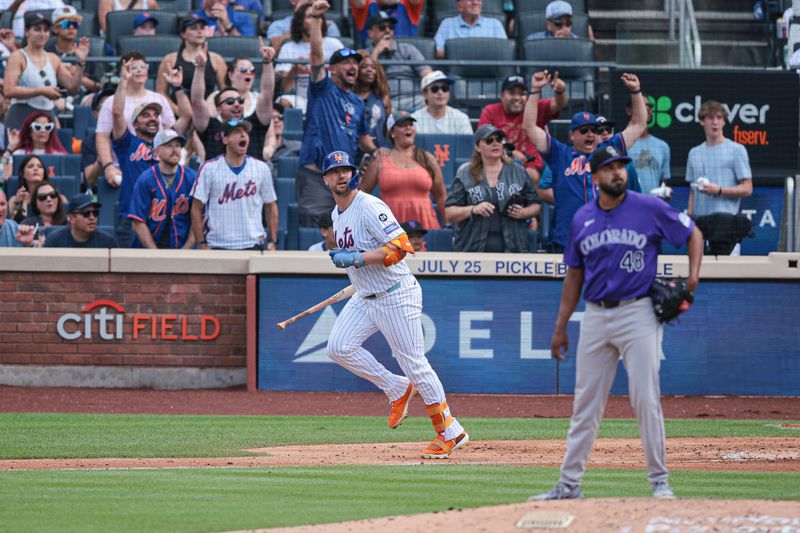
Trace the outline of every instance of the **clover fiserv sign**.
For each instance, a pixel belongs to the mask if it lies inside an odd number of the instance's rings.
[[[757,180],[759,169],[795,169],[798,163],[798,100],[800,83],[796,73],[787,71],[648,70],[633,70],[640,78],[643,90],[648,96],[654,110],[649,126],[651,134],[663,139],[670,145],[672,167],[685,167],[689,150],[705,140],[698,116],[700,105],[707,100],[717,100],[728,109],[728,123],[724,129],[725,136],[744,145],[747,149],[754,175]],[[611,71],[612,115],[621,130],[628,121],[624,108],[630,95],[619,80],[623,68]]]

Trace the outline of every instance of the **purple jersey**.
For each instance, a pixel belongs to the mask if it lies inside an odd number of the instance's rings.
[[[589,161],[590,157],[578,152],[573,146],[569,146],[548,135],[548,152],[542,155],[545,161],[549,166],[552,176],[552,183],[543,181],[540,185],[541,189],[552,188],[554,196],[555,224],[552,241],[560,245],[565,245],[569,230],[571,220],[580,206],[592,201],[596,198],[597,194],[596,186],[592,183]],[[626,154],[626,147],[625,142],[621,134],[616,134],[607,141],[599,144],[597,148],[607,145],[613,146],[622,154]]]
[[[618,301],[646,296],[656,275],[658,248],[662,238],[667,240],[677,248],[688,239],[695,224],[688,215],[676,211],[661,199],[627,190],[624,200],[615,208],[605,212],[596,201],[586,204],[579,209],[572,220],[568,242],[564,252],[564,262],[571,268],[584,268],[584,298],[591,303],[606,300]]]
[[[119,139],[112,140],[112,147],[118,159],[122,173],[122,180],[118,202],[119,209],[118,216],[128,216],[134,186],[138,177],[156,163],[152,155],[152,144],[131,133],[126,129],[124,135]]]
[[[179,165],[171,189],[167,185],[158,166],[154,165],[139,176],[135,183],[130,204],[129,218],[146,223],[147,227],[157,245],[162,242],[169,242],[169,248],[176,249],[183,247],[188,237],[191,225],[190,213],[191,203],[191,192],[196,176],[195,171]],[[135,249],[143,247],[135,233],[132,245]],[[164,231],[169,231],[169,235],[164,235]]]

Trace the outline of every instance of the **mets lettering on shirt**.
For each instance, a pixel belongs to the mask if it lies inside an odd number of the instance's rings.
[[[350,227],[345,227],[343,232],[341,236],[335,230],[334,237],[335,235],[335,240],[339,248],[352,248],[354,245],[354,238],[352,230]]]
[[[151,202],[148,214],[148,218],[159,222],[166,219],[166,215],[167,201],[164,199],[158,199],[154,198]],[[183,195],[175,199],[172,211],[173,216],[185,214],[189,212],[190,200],[190,196]]]
[[[579,157],[573,159],[569,167],[565,169],[564,174],[568,176],[575,174],[584,174],[590,172],[590,166],[588,161],[583,154]]]
[[[146,144],[142,143],[138,147],[135,151],[130,154],[129,158],[131,162],[140,161],[152,161],[152,152],[150,148]]]
[[[222,195],[219,197],[218,202],[221,205],[229,201],[233,201],[252,196],[257,195],[257,188],[255,182],[249,179],[242,188],[238,186],[238,181],[235,180],[225,185]]]
[[[647,236],[629,229],[625,229],[611,228],[589,235],[580,241],[580,249],[583,255],[587,255],[598,248],[608,245],[623,245],[632,246],[641,250],[647,245]]]

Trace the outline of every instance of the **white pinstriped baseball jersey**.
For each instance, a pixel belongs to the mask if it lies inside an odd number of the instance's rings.
[[[238,174],[233,171],[222,155],[205,163],[200,169],[191,196],[206,205],[206,241],[210,248],[243,249],[254,247],[266,238],[262,215],[263,205],[277,200],[269,167],[263,162],[248,156],[242,169]]]
[[[404,233],[388,206],[381,200],[364,192],[358,191],[351,204],[341,213],[337,206],[332,213],[334,233],[337,247],[362,252],[376,249]],[[395,285],[405,277],[411,275],[409,268],[404,260],[387,268],[382,264],[365,266],[357,269],[353,267],[347,269],[348,275],[358,294],[363,296],[383,291]]]

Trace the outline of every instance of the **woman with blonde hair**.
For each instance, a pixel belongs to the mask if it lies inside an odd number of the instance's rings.
[[[504,133],[491,125],[487,124],[478,128],[474,135],[475,150],[469,162],[460,168],[450,189],[446,209],[447,220],[454,225],[454,251],[506,253],[510,252],[525,253],[530,251],[530,241],[527,221],[539,213],[540,208],[532,181],[523,167],[506,156],[503,144]]]
[[[415,144],[415,119],[408,114],[395,113],[388,119],[388,137],[393,145],[386,155],[382,155],[382,150],[378,152],[378,157],[370,163],[361,182],[361,189],[371,194],[377,184],[380,188],[381,198],[389,207],[400,224],[411,220],[419,221],[425,229],[437,229],[441,227],[430,198],[433,193],[441,216],[444,221],[444,207],[447,200],[447,194],[441,171],[433,155]]]

